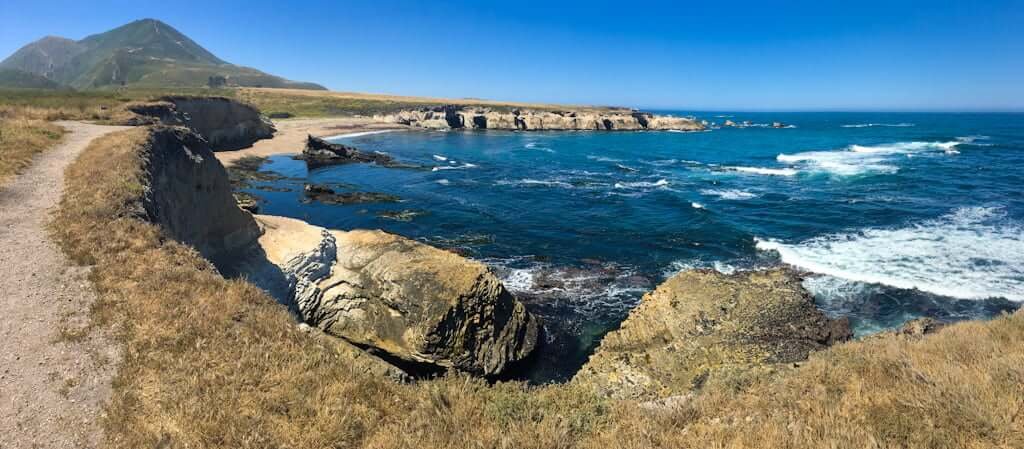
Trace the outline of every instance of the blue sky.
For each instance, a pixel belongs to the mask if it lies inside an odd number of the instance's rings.
[[[739,110],[1024,110],[1024,0],[900,2],[758,1],[702,2],[603,2],[459,1],[293,2],[250,0],[242,2],[177,0],[173,2],[31,1],[0,0],[0,53],[5,57],[27,42],[52,34],[77,39],[147,16],[165,21],[225,60],[294,79],[318,82],[335,90],[437,96],[664,108]]]

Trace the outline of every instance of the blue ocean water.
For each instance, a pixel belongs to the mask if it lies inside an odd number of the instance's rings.
[[[289,179],[259,184],[248,191],[264,199],[261,213],[296,217],[330,229],[379,228],[462,253],[491,265],[507,286],[547,321],[549,345],[531,375],[535,380],[559,380],[572,374],[605,331],[615,328],[641,296],[676,271],[698,266],[726,272],[788,264],[809,273],[805,284],[823,310],[834,316],[848,316],[860,335],[899,325],[913,317],[928,316],[950,321],[987,317],[1016,309],[1024,297],[1024,114],[736,113],[675,112],[718,123],[726,120],[792,124],[794,128],[723,128],[700,132],[452,132],[402,131],[338,139],[361,149],[386,152],[401,161],[422,165],[424,169],[400,169],[358,164],[308,170],[304,163],[287,156],[274,157],[263,169],[281,173]],[[403,198],[397,203],[330,205],[301,202],[303,183],[332,184],[339,190],[385,192]]]

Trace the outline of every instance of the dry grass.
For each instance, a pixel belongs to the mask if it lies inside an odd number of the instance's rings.
[[[26,118],[20,116],[6,115],[0,109],[0,185],[16,174],[21,172],[30,165],[35,155],[58,143],[66,132],[59,126],[41,120]]]
[[[518,108],[525,108],[546,110],[583,109],[608,109],[607,107],[562,105],[497,101],[467,98],[457,99],[404,96],[392,95],[286,89],[252,88],[239,88],[236,92],[237,98],[254,105],[266,114],[288,113],[298,117],[316,117],[357,115],[370,116],[376,114],[394,113],[399,110],[453,104],[489,107],[498,110],[508,110]]]
[[[689,448],[1024,448],[1024,315],[1019,313],[985,322],[964,323],[923,338],[887,337],[846,344],[814,355],[808,362],[767,377],[738,379],[711,378],[691,402],[653,413],[632,402],[609,402],[573,385],[531,387],[518,383],[489,384],[457,375],[406,385],[366,374],[327,341],[297,331],[293,319],[269,297],[245,282],[224,280],[191,249],[164,238],[159,229],[133,216],[143,190],[138,149],[147,138],[147,130],[137,129],[99,139],[67,170],[68,190],[52,230],[69,254],[82,263],[96,264],[92,276],[103,301],[95,310],[119,326],[125,350],[105,423],[107,447],[272,448],[514,448]]]

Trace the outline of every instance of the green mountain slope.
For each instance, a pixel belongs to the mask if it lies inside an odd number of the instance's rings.
[[[38,89],[56,89],[60,87],[58,83],[40,75],[19,70],[9,69],[0,69],[0,88]]]
[[[154,19],[142,19],[106,32],[89,36],[77,42],[62,38],[48,37],[27,45],[0,63],[0,69],[12,69],[39,75],[61,84],[79,88],[100,88],[109,86],[136,85],[150,87],[198,87],[210,85],[219,86],[275,87],[307,89],[325,89],[313,83],[295,82],[250,68],[229,64],[211,53],[169,25]]]

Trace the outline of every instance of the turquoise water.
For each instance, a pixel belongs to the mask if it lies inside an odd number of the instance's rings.
[[[1024,293],[1024,114],[691,113],[709,121],[786,122],[796,128],[726,128],[694,133],[656,132],[447,132],[403,131],[339,139],[365,150],[383,151],[404,162],[420,164],[425,169],[401,169],[364,165],[346,165],[308,171],[303,162],[276,156],[264,168],[290,177],[248,190],[263,199],[262,213],[297,217],[327,228],[380,228],[461,253],[489,264],[514,292],[547,321],[549,343],[532,371],[534,380],[563,380],[580,364],[600,336],[617,325],[642,294],[681,268],[705,267],[727,272],[788,263],[810,273],[805,283],[822,309],[832,316],[849,316],[859,335],[898,325],[910,318],[928,316],[950,321],[987,317],[1016,308]],[[337,206],[300,202],[305,182],[398,195],[402,202]],[[407,212],[398,218],[385,212]]]

